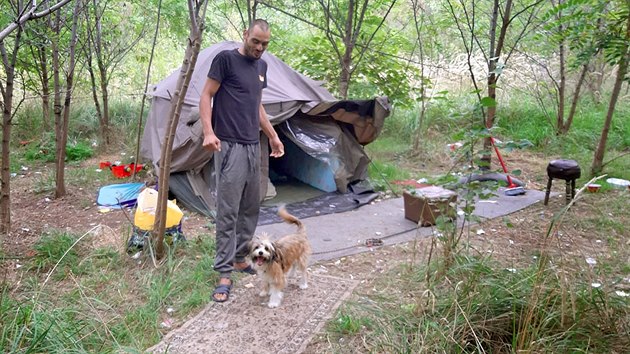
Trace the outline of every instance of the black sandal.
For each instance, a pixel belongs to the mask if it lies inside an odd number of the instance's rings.
[[[230,293],[232,286],[232,284],[227,285],[225,284],[220,284],[216,286],[214,291],[212,295],[212,300],[219,303],[226,302],[229,298]],[[226,295],[226,298],[221,300],[216,298],[216,294]]]

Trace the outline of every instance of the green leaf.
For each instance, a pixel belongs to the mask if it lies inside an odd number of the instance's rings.
[[[486,96],[487,97],[483,97],[480,101],[480,104],[484,107],[496,107],[497,103],[496,100],[490,97]]]

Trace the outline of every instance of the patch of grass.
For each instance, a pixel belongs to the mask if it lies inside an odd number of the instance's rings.
[[[56,153],[54,140],[48,140],[39,143],[35,142],[28,145],[24,153],[24,158],[28,161],[35,161],[54,162],[55,160]],[[93,156],[94,152],[90,145],[86,142],[82,141],[77,141],[68,144],[66,147],[66,162],[81,161]]]
[[[43,236],[34,246],[36,253],[32,260],[31,264],[33,268],[40,272],[46,272],[53,268],[58,261],[62,270],[67,267],[71,268],[76,266],[78,261],[78,251],[72,247],[77,238],[72,235],[65,233],[54,231],[51,234]],[[56,272],[63,277],[64,271]]]
[[[77,236],[57,232],[45,237],[35,247],[37,254],[32,260],[21,286],[9,290],[9,284],[0,284],[0,351],[6,352],[141,352],[158,341],[162,335],[161,321],[173,316],[181,320],[209,302],[216,275],[213,271],[214,238],[204,234],[194,240],[169,249],[161,267],[155,270],[150,259],[141,258],[141,265],[110,246],[96,249],[81,246],[91,235],[87,236],[70,250]],[[41,282],[41,272],[49,270],[70,249],[45,286]],[[171,307],[175,312],[166,311]]]
[[[511,272],[488,259],[473,257],[457,256],[455,264],[446,272],[445,281],[429,288],[423,282],[425,270],[412,274],[402,272],[404,280],[395,280],[395,284],[382,284],[398,278],[394,273],[401,273],[401,269],[396,269],[375,287],[384,289],[381,293],[361,296],[368,299],[360,303],[350,303],[329,323],[328,332],[332,343],[339,343],[339,338],[346,338],[337,350],[353,343],[363,343],[373,352],[483,352],[504,353],[522,350],[537,352],[609,352],[626,348],[629,338],[623,334],[628,325],[629,313],[625,299],[593,288],[587,283],[579,283],[569,286],[558,278],[551,269],[541,274],[537,265]],[[407,293],[396,301],[391,298]],[[363,327],[363,323],[374,323]]]
[[[370,320],[367,318],[355,317],[355,315],[342,311],[340,311],[337,315],[336,319],[331,322],[328,329],[341,335],[355,335],[363,329],[370,327]]]

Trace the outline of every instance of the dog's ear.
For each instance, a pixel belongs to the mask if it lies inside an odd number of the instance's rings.
[[[271,255],[271,260],[280,263],[282,266],[284,257],[282,250],[277,247],[276,246],[273,242],[272,244]]]

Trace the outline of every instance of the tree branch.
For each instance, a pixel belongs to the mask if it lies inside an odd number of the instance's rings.
[[[49,8],[43,11],[36,13],[35,12],[38,6],[35,1],[32,4],[30,10],[26,11],[23,15],[19,16],[17,20],[9,24],[5,29],[0,32],[0,41],[3,41],[9,34],[29,20],[36,19],[47,15],[55,11],[63,6],[71,0],[61,0],[60,2]]]
[[[365,43],[360,52],[359,57],[356,61],[354,67],[351,72],[351,73],[356,69],[358,65],[361,61],[365,53],[376,34],[382,26],[391,11],[397,0],[393,0],[390,6],[385,14],[382,18],[381,21],[366,43]],[[362,14],[361,12],[361,17],[363,17],[363,13],[366,9],[364,7]],[[360,30],[361,25],[359,23],[358,30],[355,34]],[[366,8],[367,6],[367,0],[366,2]]]

